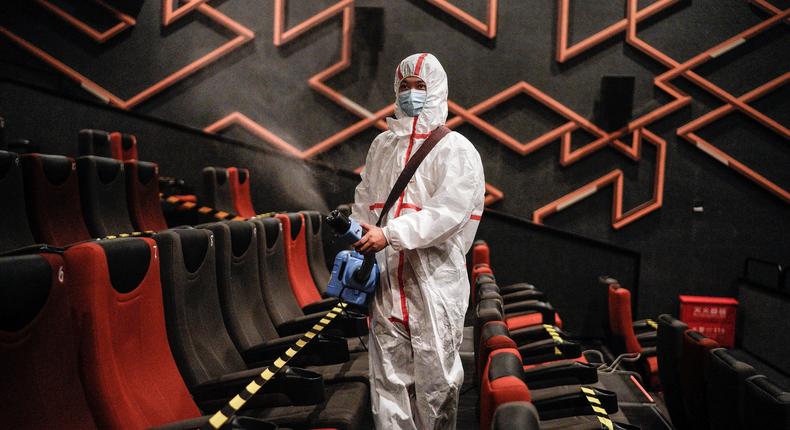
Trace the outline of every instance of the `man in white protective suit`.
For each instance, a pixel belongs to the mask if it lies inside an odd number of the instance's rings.
[[[443,137],[425,158],[380,228],[375,226],[386,199],[409,158],[437,127],[446,123],[448,90],[446,74],[438,60],[431,54],[422,53],[410,56],[401,62],[395,72],[395,118],[387,118],[388,129],[376,137],[369,150],[361,182],[356,189],[352,217],[362,223],[366,233],[355,246],[359,252],[375,252],[381,272],[381,281],[370,306],[370,379],[373,415],[377,429],[454,429],[460,388],[464,375],[459,350],[463,337],[463,325],[470,292],[465,256],[473,242],[484,205],[484,174],[479,154],[471,143],[459,133],[452,132]]]

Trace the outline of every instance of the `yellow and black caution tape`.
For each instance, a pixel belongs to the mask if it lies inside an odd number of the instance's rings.
[[[149,237],[155,234],[155,232],[151,230],[147,230],[149,231],[139,232],[137,231],[129,233],[122,233],[114,235],[109,235],[97,240],[111,240],[120,238],[137,237]]]
[[[555,345],[564,343],[564,341],[554,327],[554,326],[547,324],[543,324],[544,329],[548,332],[552,339],[555,343],[554,352],[556,356],[562,356],[562,351]]]
[[[244,220],[245,218],[229,212],[219,210],[206,206],[200,206],[196,203],[189,201],[182,200],[174,196],[169,196],[163,200],[170,204],[177,206],[177,209],[183,211],[195,211],[201,214],[210,216],[219,220]]]
[[[235,396],[224,406],[211,417],[201,430],[215,430],[219,429],[228,422],[243,405],[253,396],[301,350],[332,322],[347,307],[347,303],[341,301],[331,310],[272,364],[265,369],[243,389],[240,393]]]
[[[582,386],[580,388],[582,392],[585,396],[597,418],[598,418],[599,422],[609,430],[614,430],[614,425],[612,421],[609,417],[607,411],[602,407],[600,399],[598,399],[594,390],[590,388]]]

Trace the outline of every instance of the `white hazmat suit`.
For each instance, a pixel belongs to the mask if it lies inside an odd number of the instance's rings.
[[[463,337],[463,324],[470,292],[464,258],[472,244],[483,209],[484,197],[484,176],[480,157],[473,145],[458,132],[451,132],[437,144],[424,160],[385,220],[382,230],[390,245],[376,254],[382,277],[371,305],[370,364],[370,380],[374,420],[378,429],[454,429],[460,388],[464,379],[459,350]],[[427,97],[424,107],[417,117],[409,117],[395,104],[396,119],[387,118],[388,130],[382,133],[371,144],[361,182],[356,189],[352,215],[358,221],[375,224],[387,197],[407,161],[435,128],[445,123],[447,116],[447,75],[434,55],[422,53],[409,56],[398,65],[394,84],[396,97],[401,80],[409,76],[418,76],[427,84]]]

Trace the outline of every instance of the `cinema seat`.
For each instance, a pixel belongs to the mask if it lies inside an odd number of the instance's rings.
[[[130,233],[134,231],[127,206],[126,185],[124,166],[121,161],[109,158],[92,156],[84,156],[77,159],[77,170],[79,175],[80,193],[80,200],[87,227],[93,237],[98,238],[125,233]]]
[[[124,166],[126,182],[126,191],[129,214],[135,231],[159,231],[167,229],[167,225],[162,210],[159,194],[159,168],[157,164],[143,161],[132,160],[124,162]]]
[[[276,328],[281,337],[303,332],[313,324],[324,316],[327,311],[318,311],[310,314],[306,313],[299,307],[291,287],[285,255],[284,233],[282,229],[282,224],[278,218],[264,218],[252,220],[258,227],[259,253],[259,265],[262,296]],[[334,328],[340,331],[344,336],[348,337],[350,352],[359,352],[366,349],[356,337],[368,335],[367,326],[367,318],[361,314],[347,310],[343,313],[344,318],[334,323]]]
[[[744,401],[746,379],[756,374],[755,369],[748,364],[737,360],[724,347],[711,350],[705,363],[706,381],[706,397],[711,429],[734,430],[749,428],[749,423],[745,420]]]
[[[163,310],[158,248],[152,239],[128,239],[79,244],[69,249],[65,254],[66,268],[70,282],[69,295],[80,331],[80,360],[82,380],[85,385],[89,404],[99,427],[103,429],[144,429],[156,426],[172,429],[194,429],[206,424],[209,417],[201,415],[176,368],[167,339]],[[261,428],[272,428],[262,422]]]
[[[203,192],[206,205],[217,210],[224,211],[230,213],[235,213],[231,188],[227,169],[219,167],[205,167],[202,172],[203,180]]]
[[[248,169],[231,167],[227,168],[228,180],[230,187],[232,201],[235,214],[244,218],[249,218],[253,217],[257,214],[252,204],[250,188],[250,177]]]
[[[322,233],[323,227],[323,217],[319,211],[300,211],[304,216],[306,232],[306,245],[310,270],[312,276],[315,284],[322,296],[326,297],[328,285],[331,277],[325,257],[324,250]]]
[[[56,427],[69,430],[97,428],[87,402],[79,375],[78,350],[79,339],[72,323],[68,295],[70,277],[65,274],[62,256],[53,254],[0,257],[0,370],[0,415],[2,419],[2,428],[24,430],[44,429]]]
[[[74,160],[65,156],[37,154],[26,154],[21,156],[28,218],[36,242],[62,247],[73,243],[90,239],[91,235],[86,227],[80,202],[79,183]]]
[[[767,430],[785,430],[790,428],[790,392],[780,387],[763,375],[757,375],[747,379],[745,383],[745,418],[748,428]]]
[[[307,258],[305,216],[300,213],[289,213],[287,214],[277,214],[276,218],[281,220],[288,274],[291,287],[298,304],[305,314],[323,311],[327,311],[333,307],[337,301],[336,297],[323,299],[312,277]]]
[[[649,382],[650,387],[656,388],[660,386],[658,375],[658,362],[655,345],[656,339],[656,332],[651,326],[644,330],[639,338],[635,332],[632,316],[631,294],[629,290],[623,288],[616,282],[608,284],[608,314],[610,337],[610,342],[615,354],[640,354],[640,359],[637,363],[637,367],[644,380]]]
[[[20,157],[16,153],[4,151],[0,151],[0,200],[3,206],[3,214],[0,218],[0,253],[31,245],[35,243],[28,220],[26,208],[22,169]]]
[[[639,427],[619,422],[613,422],[606,417],[596,414],[591,410],[589,415],[546,420],[541,421],[537,410],[532,403],[521,401],[517,402],[509,402],[497,407],[492,420],[491,430],[551,430],[555,429],[572,430],[638,430]]]
[[[533,404],[527,401],[511,401],[503,404],[497,407],[492,418],[491,430],[513,430],[517,429],[524,430],[540,430],[539,418],[538,413]]]
[[[657,320],[658,325],[657,334],[657,356],[660,381],[664,399],[674,427],[680,430],[689,428],[688,420],[683,403],[683,390],[681,385],[680,364],[683,353],[683,341],[684,333],[688,330],[688,326],[681,321],[667,314],[661,314]]]
[[[477,379],[482,375],[482,369],[491,354],[495,351],[501,349],[516,349],[522,358],[522,364],[530,379],[528,383],[535,382],[532,388],[573,383],[580,384],[591,384],[597,382],[597,370],[596,366],[589,364],[582,353],[581,345],[575,342],[561,338],[553,339],[551,335],[546,335],[547,329],[543,327],[537,327],[535,339],[522,343],[518,343],[510,337],[510,333],[502,321],[492,321],[487,323],[482,327],[478,343],[475,349],[475,360],[477,364]]]
[[[122,160],[122,154],[119,143],[111,141],[109,133],[103,130],[91,129],[81,129],[78,134],[78,156],[96,156],[100,157],[113,158],[118,160]]]
[[[124,161],[131,160],[138,160],[137,142],[136,135],[118,132],[113,132],[109,134],[109,139],[111,143],[111,147],[118,152],[113,155],[113,158]]]
[[[180,377],[172,357],[165,332],[158,254],[152,239],[120,239],[120,240],[81,244],[71,248],[64,254],[70,281],[70,298],[85,338],[81,345],[81,361],[83,378],[91,407],[99,427],[116,429],[129,428],[145,428],[201,415]]]
[[[719,347],[718,343],[693,330],[687,330],[683,336],[682,355],[679,365],[683,403],[690,428],[695,429],[710,428],[710,421],[706,393],[707,375],[705,363],[711,350]]]
[[[506,403],[522,401],[531,402],[539,412],[540,419],[546,421],[570,417],[580,417],[593,413],[592,405],[599,408],[602,413],[613,413],[618,410],[616,394],[600,388],[570,385],[531,390],[524,379],[524,373],[518,351],[511,349],[500,349],[492,353],[484,369],[480,392],[480,429],[490,429],[495,409]],[[589,420],[599,422],[595,416],[590,416]],[[594,405],[587,398],[596,397]]]
[[[484,240],[476,240],[473,245],[472,265],[475,267],[480,264],[484,264],[490,267],[490,250],[487,244]]]
[[[283,337],[278,334],[262,299],[259,279],[258,254],[259,236],[255,223],[244,221],[232,221],[227,223],[217,223],[201,226],[214,234],[217,262],[218,288],[223,317],[230,336],[248,367],[256,367],[269,364],[279,357],[311,327],[326,315],[322,314],[310,320],[301,333]],[[341,315],[292,360],[292,365],[315,365],[309,369],[318,373],[328,382],[353,381],[368,383],[368,356],[350,357],[346,338],[329,335],[344,316]]]
[[[249,369],[227,333],[219,299],[216,261],[215,238],[211,231],[202,229],[178,229],[161,232],[155,236],[162,260],[161,267],[165,313],[169,339],[176,363],[195,400],[202,408],[212,410],[219,408],[223,404],[215,400],[220,397],[227,401],[264,369],[260,368]],[[312,427],[328,427],[342,429],[362,429],[369,418],[369,393],[366,384],[359,382],[326,383],[324,393],[325,401],[318,404],[251,410],[244,414],[299,428]],[[288,400],[300,402],[309,401],[313,393],[292,383],[299,382],[299,375],[319,375],[314,372],[300,371],[290,376],[292,391]],[[282,401],[282,396],[263,396],[255,396],[256,401],[265,401],[267,397]]]

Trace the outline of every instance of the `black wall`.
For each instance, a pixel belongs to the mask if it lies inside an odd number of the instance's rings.
[[[677,128],[721,103],[679,78],[673,82],[693,96],[693,104],[648,128],[668,141],[664,207],[616,232],[610,225],[611,195],[610,186],[547,220],[549,225],[639,251],[643,255],[638,309],[645,315],[676,311],[677,293],[734,295],[736,278],[747,255],[780,262],[790,261],[790,206],[675,136]],[[359,24],[352,40],[352,66],[327,82],[330,86],[373,112],[392,102],[392,69],[400,59],[416,51],[433,51],[449,71],[451,99],[467,108],[519,81],[527,81],[590,120],[603,74],[635,75],[634,114],[642,114],[670,101],[651,81],[666,69],[625,43],[621,34],[565,64],[554,61],[556,1],[500,0],[496,40],[488,40],[424,1],[358,1],[356,7],[383,7],[382,27]],[[200,128],[238,110],[302,150],[359,120],[306,85],[309,77],[339,60],[341,27],[339,19],[332,19],[281,48],[272,45],[272,1],[230,0],[210,4],[255,32],[254,40],[132,110]],[[170,27],[161,27],[161,2],[135,2],[137,25],[100,46],[31,2],[7,2],[0,16],[1,23],[125,99],[232,37],[228,32],[195,12]],[[617,167],[625,171],[625,209],[631,208],[651,198],[655,153],[648,144],[641,162],[634,162],[607,148],[569,167],[559,166],[557,142],[523,158],[470,125],[457,128],[473,142],[483,157],[488,182],[503,190],[506,196],[494,208],[530,219],[533,211]],[[768,15],[742,0],[696,0],[683,2],[639,26],[639,36],[681,62],[765,19]],[[210,160],[212,164],[238,164],[255,169],[253,178],[264,177],[310,190],[317,187],[281,174],[284,168],[253,148],[267,145],[238,127],[227,133],[249,145],[208,143],[198,137],[180,140],[130,122],[127,131],[139,133],[143,156],[162,162],[164,171],[197,182],[198,169],[191,162]],[[790,69],[790,26],[780,25],[695,71],[738,96]],[[738,113],[701,130],[702,136],[785,188],[790,188],[790,142]],[[42,140],[57,153],[71,147],[73,134],[58,137],[37,122],[42,118],[68,130],[89,127],[120,129],[111,117],[67,119],[68,105],[36,106],[31,102],[2,102],[10,134]],[[484,119],[524,142],[558,126],[565,121],[527,97],[518,97],[483,115]],[[80,97],[93,97],[0,35],[1,72],[6,76],[27,80]],[[570,39],[576,42],[624,16],[623,1],[572,2]],[[370,128],[317,158],[346,169],[358,168],[377,130]],[[790,124],[790,87],[785,87],[752,104],[786,126]],[[322,199],[309,192],[298,192],[296,197],[267,198],[256,191],[256,203],[274,209],[317,205]],[[335,2],[328,1],[288,2],[287,23],[289,28]],[[485,1],[454,1],[475,16],[484,16]],[[109,25],[105,15],[92,16],[84,9],[73,12],[100,27]],[[587,261],[565,261],[547,270],[561,271],[577,264],[598,264],[591,256]],[[525,243],[520,258],[528,258],[536,244]],[[574,134],[574,148],[589,140],[589,136]],[[358,17],[378,16],[369,10],[359,12]],[[787,1],[776,1],[777,7],[790,7]]]

